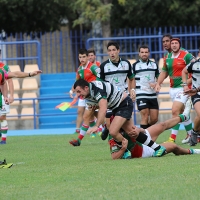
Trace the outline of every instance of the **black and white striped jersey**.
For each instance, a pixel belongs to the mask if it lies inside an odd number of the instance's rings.
[[[100,67],[100,79],[111,83],[116,86],[122,90],[127,90],[128,86],[126,81],[128,76],[129,80],[133,78],[133,74],[132,67],[129,61],[124,59],[120,58],[118,63],[114,63],[109,59],[101,64]]]
[[[198,60],[187,65],[186,68],[189,73],[192,73],[192,88],[196,88],[200,87],[200,59],[198,59]]]
[[[103,98],[103,99],[107,99],[108,104],[108,108],[112,110],[113,110],[118,107],[121,102],[121,101],[123,97],[123,91],[121,90],[117,87],[108,82],[98,81],[93,81],[89,83],[89,85],[90,95],[85,99],[89,101],[86,103],[93,105],[97,105],[99,101]]]
[[[154,62],[150,60],[146,61],[148,62],[142,62],[140,59],[132,65],[133,69],[133,73],[135,78],[136,84],[136,99],[147,98],[157,98],[156,92],[150,87],[149,83],[155,83],[156,81],[156,79],[159,75],[159,70],[158,65]]]

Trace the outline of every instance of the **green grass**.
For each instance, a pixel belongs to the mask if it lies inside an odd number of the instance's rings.
[[[109,151],[109,147],[106,141],[102,141],[99,137],[92,139],[87,136],[84,139],[80,147],[73,147],[69,145],[68,141],[76,135],[57,135],[53,136],[49,136],[30,136],[8,137],[8,141],[6,145],[0,146],[1,155],[0,160],[6,158],[8,163],[11,162],[15,165],[9,169],[0,169],[0,199],[8,200],[37,200],[58,200],[62,199],[77,200],[97,200],[101,199],[112,200],[130,200],[134,199],[138,200],[142,199],[146,200],[150,199],[177,200],[196,200],[200,199],[200,155],[176,156],[170,154],[160,158],[152,158],[125,160],[112,160]],[[169,131],[160,136],[157,142],[165,141],[169,136]],[[185,131],[178,135],[177,144],[181,144],[181,139],[185,137]],[[189,145],[181,145],[187,148]],[[196,148],[200,148],[199,144]]]

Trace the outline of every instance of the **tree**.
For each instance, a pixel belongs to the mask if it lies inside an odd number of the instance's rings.
[[[36,0],[0,0],[0,6],[1,10],[0,15],[0,30],[5,30],[7,34],[20,32],[24,33],[37,32],[47,32],[52,31],[59,30],[63,19],[66,18],[69,7],[68,8],[67,0],[44,0],[40,1]]]
[[[36,0],[0,0],[0,6],[1,10],[0,15],[0,30],[4,30],[8,36],[12,33],[16,33],[17,40],[24,40],[21,38],[19,33],[26,33],[30,34],[31,33],[48,32],[52,31],[59,30],[63,19],[66,18],[66,14],[68,10],[67,0],[44,0],[40,1]],[[17,45],[18,50],[16,55],[19,57],[24,57],[24,45],[20,44],[21,45]],[[19,64],[22,71],[24,67],[24,60],[18,60],[18,64]]]
[[[200,25],[199,17],[200,9],[200,0],[175,0],[171,1],[167,0],[140,0],[142,1],[134,0],[125,0],[123,5],[119,4],[117,0],[113,0],[113,4],[111,12],[111,19],[112,23],[111,25],[111,29],[127,28],[148,27],[172,26],[181,26]]]

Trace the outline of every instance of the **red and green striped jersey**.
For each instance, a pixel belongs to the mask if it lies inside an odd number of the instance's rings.
[[[138,142],[134,139],[129,136],[127,135],[129,134],[124,133],[123,135],[128,141],[127,149],[131,152],[131,157],[134,158],[138,158],[142,157],[143,149],[143,148],[142,144]],[[109,139],[110,151],[112,153],[117,152],[121,149],[121,145],[116,142],[112,137],[113,136],[109,135]]]
[[[181,86],[182,82],[182,70],[190,63],[193,58],[193,55],[184,50],[180,50],[180,52],[178,56],[174,58],[172,57],[173,53],[168,53],[164,60],[164,65],[162,69],[162,70],[167,72],[169,76],[170,80],[170,87],[175,88],[183,87]]]
[[[93,64],[94,63],[88,62],[87,66],[86,67],[80,66],[79,67],[77,70],[76,76],[76,80],[81,79],[83,79],[89,82],[91,82],[97,80],[102,80],[98,77],[100,77],[100,68]]]
[[[1,62],[0,63],[0,85],[3,85],[5,81],[8,77],[8,72],[10,72],[9,66]]]

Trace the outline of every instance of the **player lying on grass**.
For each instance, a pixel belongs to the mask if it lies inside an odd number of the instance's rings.
[[[154,150],[151,148],[145,145],[140,143],[133,138],[132,138],[130,132],[129,135],[123,131],[120,133],[123,135],[123,139],[121,144],[120,144],[113,138],[109,134],[109,142],[112,159],[120,159],[135,158],[146,157],[150,157],[154,156]],[[145,133],[147,136],[151,137],[152,141],[156,141],[156,140],[160,134],[164,132],[166,130],[171,128],[175,125],[181,122],[188,120],[188,119],[189,118],[182,114],[179,115],[179,116],[165,121],[157,124],[155,124],[146,129],[139,128],[135,126],[133,128],[133,134]],[[191,149],[193,148],[187,149],[183,148],[174,143],[170,142],[166,142],[161,144],[159,144],[166,148],[165,154],[162,155],[164,155],[168,153],[173,153],[176,155],[199,154],[200,154],[200,149]]]
[[[117,141],[121,144],[124,138],[119,132],[121,128],[127,132],[139,142],[148,146],[155,150],[154,152],[154,156],[162,156],[165,152],[165,148],[159,145],[152,141],[150,137],[142,132],[137,133],[134,128],[132,117],[133,108],[133,104],[132,100],[127,93],[115,86],[108,82],[98,81],[93,81],[89,83],[83,79],[80,79],[75,82],[74,87],[75,93],[76,91],[77,96],[87,100],[87,102],[93,106],[98,106],[99,110],[97,118],[96,125],[91,128],[86,133],[91,134],[97,131],[99,126],[104,123],[105,116],[108,108],[112,111],[115,116],[109,129],[110,135]],[[73,143],[77,142],[76,147],[80,145],[77,140]]]

